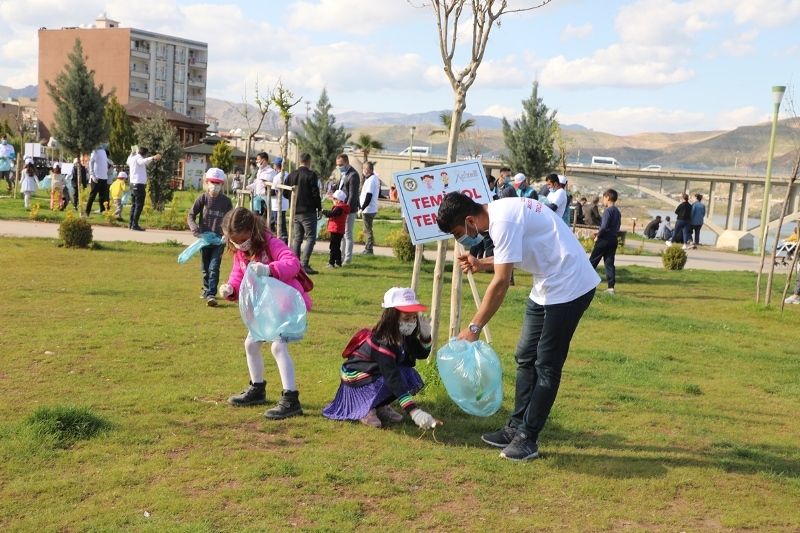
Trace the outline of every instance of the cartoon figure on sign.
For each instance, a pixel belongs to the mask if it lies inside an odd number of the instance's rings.
[[[448,187],[449,182],[449,178],[447,172],[443,171],[440,175],[442,180],[444,184],[444,188],[447,189]]]
[[[420,180],[425,183],[426,183],[428,190],[432,190],[433,188],[434,176],[429,174],[427,174],[422,176],[421,175]]]

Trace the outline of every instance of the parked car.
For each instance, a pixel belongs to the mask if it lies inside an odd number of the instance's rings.
[[[661,171],[661,168],[663,168],[659,165],[648,165],[648,166],[642,169],[642,170],[647,171]]]

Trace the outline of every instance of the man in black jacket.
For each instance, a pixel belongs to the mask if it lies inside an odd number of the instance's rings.
[[[347,196],[346,202],[350,205],[351,210],[347,217],[344,239],[342,243],[342,253],[343,265],[347,265],[351,263],[354,240],[353,237],[354,226],[357,213],[359,209],[359,197],[360,177],[357,171],[349,163],[349,159],[347,155],[343,153],[337,157],[336,162],[338,169],[341,174],[339,189],[344,191]]]
[[[316,241],[317,229],[317,222],[321,216],[321,201],[318,176],[314,171],[310,169],[311,157],[308,153],[300,153],[298,169],[291,173],[286,180],[286,185],[296,187],[296,200],[295,211],[293,215],[293,233],[292,250],[301,260],[301,264],[307,274],[315,274],[319,273],[310,266],[309,261]],[[301,253],[301,244],[305,238],[305,244]]]

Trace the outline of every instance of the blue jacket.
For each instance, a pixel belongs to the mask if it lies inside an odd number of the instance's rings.
[[[695,225],[703,225],[706,211],[705,205],[700,202],[699,200],[692,204],[691,209],[690,224],[694,226]]]

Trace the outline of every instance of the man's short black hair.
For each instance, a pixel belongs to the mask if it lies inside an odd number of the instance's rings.
[[[269,161],[269,157],[268,153],[262,151],[257,154],[256,157],[266,161],[268,162]]]
[[[511,173],[511,169],[508,167],[501,167],[499,170],[500,173]]]
[[[138,150],[139,155],[143,156],[141,157],[145,157],[148,155],[149,151],[150,150],[146,147],[139,147]]]
[[[461,192],[453,192],[446,195],[440,204],[437,216],[437,224],[440,230],[445,233],[452,233],[452,229],[457,226],[463,225],[466,217],[478,215],[482,212],[482,206]]]
[[[304,153],[300,153],[299,160],[299,162],[305,165],[309,165],[311,161],[311,157],[309,153],[303,152]]]
[[[554,173],[550,173],[545,179],[545,181],[549,183],[560,183],[559,179],[558,174]]]
[[[609,189],[604,192],[603,196],[607,198],[612,202],[616,202],[618,197],[618,194],[616,190],[612,189]]]

